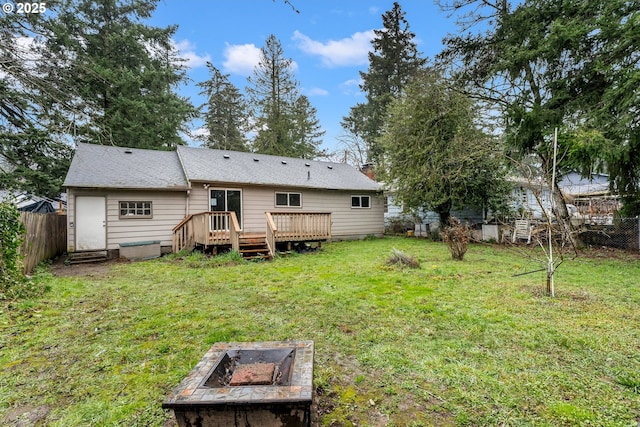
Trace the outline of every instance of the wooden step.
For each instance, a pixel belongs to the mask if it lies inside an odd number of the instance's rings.
[[[107,261],[108,257],[107,251],[89,251],[85,252],[73,252],[68,254],[68,262],[71,264],[89,263],[102,262]]]
[[[266,234],[262,233],[245,233],[239,236],[239,251],[245,259],[272,259],[266,241]]]
[[[240,250],[241,255],[246,259],[255,259],[259,258],[264,259],[270,259],[272,258],[269,252],[268,248],[265,243],[264,245],[252,245],[245,247],[241,247]]]

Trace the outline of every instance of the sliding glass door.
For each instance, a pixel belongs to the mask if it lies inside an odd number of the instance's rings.
[[[210,192],[210,210],[219,212],[226,211],[231,211],[235,212],[240,228],[242,228],[242,195],[241,190],[221,189],[212,189]],[[225,229],[229,229],[228,224],[212,224],[212,229],[216,230]]]

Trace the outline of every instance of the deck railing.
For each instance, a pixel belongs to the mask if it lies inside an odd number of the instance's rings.
[[[198,245],[206,246],[229,245],[235,250],[239,250],[241,232],[235,212],[202,212],[186,216],[173,230],[173,251],[178,252],[185,249],[193,249]],[[270,253],[274,255],[277,242],[314,241],[322,241],[331,239],[331,214],[324,212],[266,212],[266,240]]]
[[[198,245],[226,245],[230,244],[234,250],[239,250],[239,241],[240,229],[235,212],[230,212],[226,211],[220,212],[203,212],[189,215],[182,220],[177,226],[173,228],[173,251],[178,252],[184,249],[193,249]]]
[[[273,257],[275,255],[276,245],[275,247],[276,241],[276,234],[278,231],[272,216],[270,212],[265,212],[267,225],[266,228],[266,241],[270,255]]]
[[[275,248],[275,242],[312,241],[318,241],[329,240],[331,237],[331,213],[323,212],[266,212],[267,222],[267,242]]]

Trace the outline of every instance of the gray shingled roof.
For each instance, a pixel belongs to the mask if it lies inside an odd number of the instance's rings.
[[[381,191],[380,185],[349,165],[341,163],[324,162],[258,154],[179,146],[177,152],[136,149],[88,144],[79,144],[64,183],[65,187],[153,189],[187,189],[190,181],[212,182],[343,190]]]
[[[343,190],[380,191],[381,186],[351,166],[341,163],[325,162],[259,154],[198,148],[179,146],[177,150],[183,164],[189,180],[196,181],[248,184]]]
[[[63,185],[67,187],[79,187],[104,188],[186,190],[188,185],[177,154],[173,151],[167,151],[147,150],[79,143]]]

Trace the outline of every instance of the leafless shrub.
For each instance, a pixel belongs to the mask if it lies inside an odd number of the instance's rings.
[[[469,227],[463,224],[455,217],[450,217],[448,223],[440,233],[440,236],[447,245],[453,260],[462,261],[467,250],[467,246],[470,239],[471,231]]]

